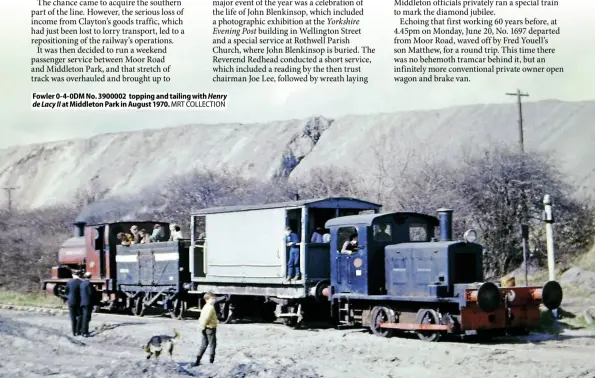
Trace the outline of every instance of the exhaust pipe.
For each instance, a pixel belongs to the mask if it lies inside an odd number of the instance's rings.
[[[84,222],[77,222],[73,224],[74,227],[73,232],[73,236],[76,237],[80,237],[84,236],[84,229],[86,225],[86,223]]]
[[[440,241],[452,241],[452,216],[453,210],[444,208],[442,208],[437,210],[439,215],[440,225]]]

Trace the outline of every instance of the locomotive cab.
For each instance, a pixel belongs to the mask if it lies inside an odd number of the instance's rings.
[[[342,293],[355,293],[365,295],[387,295],[385,261],[386,252],[391,245],[398,245],[402,243],[414,243],[429,242],[433,239],[435,230],[439,223],[436,217],[418,213],[402,212],[392,213],[368,214],[341,217],[329,220],[324,227],[331,229],[331,281],[335,292]],[[350,251],[343,251],[343,247],[353,236],[357,236],[357,249]]]

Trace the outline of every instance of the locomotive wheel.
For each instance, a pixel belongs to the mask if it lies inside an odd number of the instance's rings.
[[[171,318],[179,320],[183,319],[184,316],[187,310],[187,302],[179,299],[175,299],[173,303],[173,308],[171,312],[170,313]]]
[[[522,327],[518,327],[520,328],[512,328],[508,330],[508,334],[512,336],[526,336],[530,334],[530,332],[528,328]]]
[[[132,306],[132,311],[135,316],[142,317],[144,314],[145,307],[143,302],[143,298],[144,297],[140,296],[134,300],[133,308]]]
[[[396,322],[396,318],[395,314],[393,310],[387,307],[383,306],[375,306],[372,310],[370,318],[370,329],[373,334],[377,336],[388,338],[394,335],[394,330],[389,328],[380,328],[379,323],[392,323]]]
[[[437,312],[433,310],[429,309],[423,309],[418,312],[416,319],[417,323],[422,324],[439,324],[439,317]],[[437,341],[442,337],[442,333],[438,331],[418,331],[417,334],[419,339],[424,341],[433,342]]]

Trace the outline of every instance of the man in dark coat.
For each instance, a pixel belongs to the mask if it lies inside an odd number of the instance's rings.
[[[90,282],[91,276],[91,272],[86,272],[84,276],[85,279],[81,282],[80,289],[80,301],[81,315],[82,323],[80,329],[80,333],[85,337],[89,337],[89,324],[91,320],[92,310],[94,305],[94,301],[95,293],[92,283]]]
[[[66,289],[67,301],[71,322],[72,332],[74,336],[79,336],[80,320],[80,289],[81,281],[77,273],[72,273],[73,278],[67,282],[65,289]]]

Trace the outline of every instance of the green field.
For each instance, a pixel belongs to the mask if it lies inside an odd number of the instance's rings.
[[[21,293],[9,291],[0,291],[0,304],[23,306],[45,307],[58,308],[63,307],[63,301],[55,296],[47,294],[44,292],[37,292]]]

